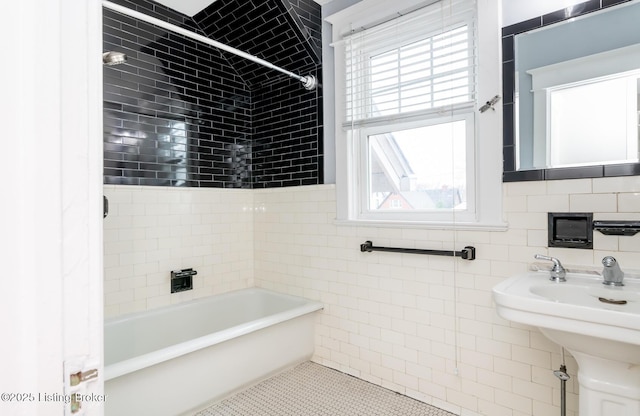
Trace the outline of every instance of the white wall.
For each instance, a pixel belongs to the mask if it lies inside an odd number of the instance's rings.
[[[105,186],[105,193],[110,197],[112,210],[105,223],[105,291],[106,313],[111,316],[254,285],[323,301],[325,306],[317,325],[315,361],[463,415],[524,416],[559,414],[559,382],[551,372],[560,365],[560,349],[535,329],[505,321],[496,315],[490,288],[507,277],[528,269],[536,253],[558,256],[564,264],[599,267],[601,258],[613,254],[625,270],[640,270],[640,237],[606,236],[594,233],[594,250],[547,249],[547,212],[594,212],[595,219],[640,219],[640,177],[630,177],[503,184],[504,218],[510,224],[507,232],[427,230],[416,228],[378,228],[335,225],[335,186],[327,185],[249,191],[117,186]],[[477,259],[471,262],[453,258],[391,253],[360,253],[359,245],[369,239],[382,246],[459,249],[467,244],[477,247]],[[198,270],[193,291],[169,295],[169,270],[194,266]],[[569,357],[567,365],[572,376],[569,386],[568,416],[577,415],[577,364]]]
[[[507,232],[458,231],[335,226],[335,190],[333,185],[255,191],[255,279],[255,285],[323,301],[325,307],[317,326],[316,361],[462,415],[523,416],[559,414],[559,382],[551,372],[560,365],[560,347],[547,340],[537,329],[508,322],[497,316],[491,297],[491,287],[510,276],[527,270],[536,253],[558,256],[564,264],[601,267],[600,260],[606,255],[614,255],[625,269],[640,269],[640,237],[615,237],[594,233],[594,250],[547,248],[547,212],[594,212],[594,219],[640,219],[640,177],[509,183],[504,185],[504,218],[510,224]],[[358,246],[368,239],[381,246],[459,249],[468,244],[477,248],[477,259],[470,262],[452,258],[391,253],[361,253]],[[567,365],[572,378],[568,385],[568,415],[576,415],[578,406],[576,364],[570,357]]]
[[[253,286],[253,193],[248,190],[130,186],[106,185],[103,190],[110,203],[110,213],[104,221],[104,252],[105,274],[104,287],[105,313],[107,317],[163,306],[196,298]],[[198,273],[194,278],[194,290],[170,294],[170,271],[183,268],[194,268]]]

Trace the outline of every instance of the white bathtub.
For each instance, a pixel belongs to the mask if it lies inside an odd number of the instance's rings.
[[[314,312],[323,308],[320,303],[301,298],[255,288],[243,290],[107,320],[105,324],[105,412],[106,416],[133,415],[176,416],[203,406],[280,370],[311,358],[314,347]]]

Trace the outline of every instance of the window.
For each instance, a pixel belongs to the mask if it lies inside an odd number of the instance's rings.
[[[454,117],[434,118],[424,121],[395,123],[378,127],[364,128],[360,130],[356,146],[360,155],[359,168],[361,182],[359,199],[362,205],[360,209],[361,218],[372,219],[379,218],[399,220],[406,217],[407,213],[434,218],[444,219],[451,216],[453,212],[463,213],[468,210],[468,199],[473,190],[467,188],[468,176],[473,170],[473,158],[469,158],[467,148],[473,148],[473,126],[472,117],[467,114]]]
[[[414,10],[408,13],[399,9],[396,15],[383,0],[365,0],[329,18],[334,30],[336,93],[336,182],[338,193],[338,221],[368,223],[454,224],[501,223],[499,208],[501,189],[501,136],[493,137],[494,143],[479,153],[476,95],[478,82],[477,68],[478,32],[475,0],[443,0],[415,10],[419,3],[409,0],[396,0],[398,8],[409,6]],[[495,164],[489,169],[484,169],[486,162],[477,157],[490,148],[498,152],[486,158]],[[479,189],[489,189],[488,182],[481,184],[482,174],[492,178],[493,189],[480,195]],[[494,198],[492,214],[488,216],[486,198]],[[383,13],[402,16],[386,20]],[[364,15],[372,16],[370,22],[362,22]],[[494,35],[494,50],[498,43]]]

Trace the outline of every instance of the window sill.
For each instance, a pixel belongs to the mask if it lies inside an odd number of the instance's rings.
[[[431,229],[461,231],[508,231],[508,223],[480,223],[458,222],[429,222],[407,221],[371,220],[353,220],[335,219],[334,224],[338,226],[349,226],[405,229],[403,228],[420,229]]]

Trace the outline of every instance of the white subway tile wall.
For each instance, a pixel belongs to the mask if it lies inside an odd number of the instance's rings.
[[[594,219],[639,219],[640,179],[632,177],[504,184],[504,218],[509,224],[508,231],[459,231],[341,226],[335,225],[335,186],[329,185],[254,190],[149,188],[129,186],[104,186],[111,203],[111,213],[105,221],[105,296],[107,317],[253,285],[319,300],[326,305],[317,322],[315,361],[460,415],[523,416],[560,414],[560,381],[551,374],[561,363],[560,347],[546,339],[537,329],[500,319],[492,303],[491,288],[505,278],[528,269],[536,253],[558,256],[565,265],[584,265],[599,268],[602,257],[613,254],[627,270],[640,270],[640,237],[605,236],[594,232],[594,250],[546,248],[547,210],[594,212]],[[456,248],[471,244],[477,248],[477,260],[468,262],[453,258],[381,252],[361,253],[358,246],[368,239],[377,245],[423,248]],[[198,271],[192,292],[169,295],[169,270],[193,266]],[[567,354],[567,366],[572,377],[568,384],[568,416],[577,416],[578,392],[575,360]]]
[[[255,191],[256,214],[255,221],[255,285],[323,301],[326,306],[318,321],[315,361],[461,415],[521,416],[560,414],[560,381],[551,374],[561,363],[560,348],[534,328],[508,322],[498,317],[493,306],[491,288],[506,277],[527,270],[536,253],[557,256],[566,264],[599,267],[601,258],[612,253],[626,269],[640,270],[640,238],[607,236],[594,232],[594,250],[547,248],[547,212],[593,211],[595,219],[636,219],[640,217],[639,178],[624,178],[565,180],[561,181],[510,183],[504,185],[504,219],[510,224],[507,232],[400,229],[342,226],[335,225],[335,189],[331,185]],[[451,258],[392,253],[361,253],[358,246],[371,239],[376,245],[427,248],[457,248],[473,244],[477,249],[477,260],[469,262]],[[572,376],[568,384],[568,415],[578,415],[577,363],[567,354],[567,365]]]
[[[130,186],[126,185],[104,185],[104,193],[109,200],[109,215],[104,220],[104,270],[105,316],[109,317],[149,309],[196,298],[253,286],[253,196],[251,190]],[[170,271],[183,268],[194,268],[198,273],[193,279],[193,290],[170,294]]]

